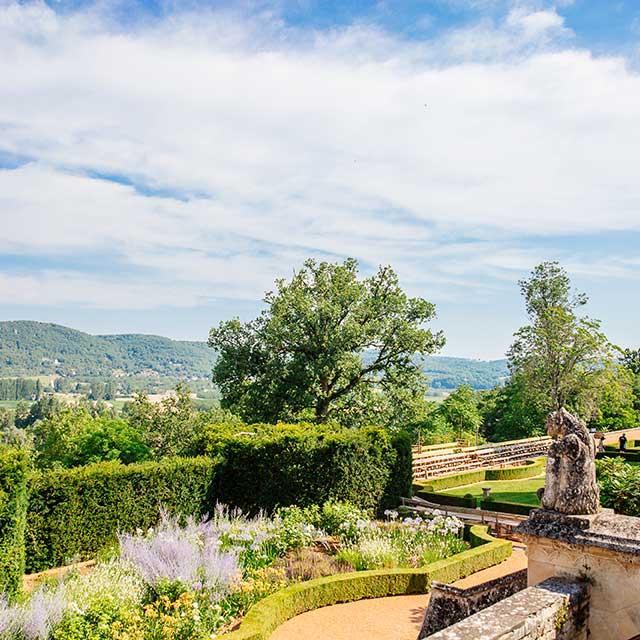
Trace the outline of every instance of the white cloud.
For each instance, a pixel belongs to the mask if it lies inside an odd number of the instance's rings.
[[[124,293],[114,290],[108,277],[60,273],[4,275],[0,293],[28,283],[35,301],[123,305],[197,304],[208,296],[258,297],[271,282],[310,255],[355,256],[371,265],[392,262],[415,293],[450,295],[451,287],[495,288],[482,274],[498,279],[540,256],[512,248],[512,237],[640,229],[640,190],[636,167],[640,136],[640,78],[619,58],[593,57],[588,51],[571,49],[571,35],[554,9],[514,7],[500,24],[485,22],[422,42],[406,42],[364,25],[322,33],[288,29],[272,16],[242,20],[228,12],[185,13],[123,31],[97,12],[58,17],[43,4],[0,4],[0,149],[33,157],[33,163],[0,173],[0,252],[63,256],[68,253],[116,252],[119,262],[137,274]],[[147,197],[132,187],[87,177],[88,171],[123,176],[161,194]],[[88,291],[103,282],[106,294],[98,302]],[[462,237],[468,242],[448,251],[441,246]]]

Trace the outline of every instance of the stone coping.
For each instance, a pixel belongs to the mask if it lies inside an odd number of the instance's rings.
[[[529,519],[519,525],[516,529],[516,533],[525,537],[547,538],[568,544],[599,548],[635,556],[640,559],[640,518],[614,514],[612,510],[606,509],[597,514],[591,515],[568,515],[544,509],[537,509],[532,511]]]
[[[501,586],[508,583],[516,582],[522,580],[526,583],[527,569],[522,569],[517,571],[468,588],[457,587],[452,584],[445,583],[436,581],[432,581],[432,591],[437,590],[466,598],[478,595],[490,590]]]

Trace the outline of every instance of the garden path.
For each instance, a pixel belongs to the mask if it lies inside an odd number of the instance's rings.
[[[270,640],[316,640],[320,636],[326,640],[415,640],[422,623],[429,595],[422,595],[400,596],[365,600],[322,608],[299,615],[280,626],[272,635]],[[514,550],[512,556],[500,564],[476,573],[455,583],[456,586],[467,588],[525,568],[527,564],[524,546],[514,542]]]

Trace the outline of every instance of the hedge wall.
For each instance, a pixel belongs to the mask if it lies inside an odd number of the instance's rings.
[[[484,510],[502,513],[508,513],[528,516],[533,509],[540,508],[540,506],[533,506],[512,502],[506,502],[494,500],[480,500],[480,508]]]
[[[26,535],[27,571],[34,572],[65,564],[72,559],[87,559],[114,542],[119,530],[132,531],[138,528],[145,529],[157,523],[160,505],[165,506],[170,513],[199,515],[207,511],[213,503],[213,490],[218,462],[210,458],[201,458],[167,460],[159,463],[145,463],[126,466],[108,462],[70,469],[51,471],[34,475],[30,481],[30,494]]]
[[[220,640],[267,640],[278,626],[297,615],[324,606],[370,598],[423,593],[427,593],[433,580],[450,583],[483,569],[500,563],[511,555],[512,546],[509,541],[495,539],[488,535],[486,526],[471,526],[468,537],[473,548],[450,558],[430,564],[420,569],[394,569],[345,573],[300,583],[284,588],[256,604],[245,617],[238,630],[222,636]]]
[[[484,480],[489,481],[513,480],[531,478],[542,474],[545,470],[546,462],[546,458],[540,458],[535,460],[529,461],[524,465],[513,467],[508,467],[492,469],[487,469]]]
[[[596,458],[622,458],[627,461],[632,462],[640,462],[640,451],[633,450],[629,450],[622,452],[615,448],[609,448],[605,447],[605,452],[597,452]]]
[[[201,432],[199,450],[204,456],[123,466],[117,463],[102,463],[72,469],[48,471],[34,475],[30,483],[31,496],[27,520],[27,569],[33,572],[65,564],[70,560],[89,558],[115,541],[117,531],[151,527],[157,522],[159,508],[163,504],[170,512],[200,515],[211,510],[217,501],[251,512],[292,504],[308,505],[332,499],[349,501],[378,513],[398,505],[401,496],[411,496],[411,441],[404,434],[392,435],[379,428],[350,430],[310,425],[210,425]]]
[[[397,506],[401,496],[411,496],[411,440],[403,434],[394,436],[379,427],[354,430],[327,430],[306,425],[279,425],[270,429],[257,428],[254,435],[234,434],[212,429],[202,442],[200,452],[220,455],[221,461],[215,493],[221,502],[239,507],[248,512],[255,512],[258,508],[270,511],[278,507],[293,504],[306,505],[323,502],[330,499],[350,501],[364,508],[380,512],[387,508]]]
[[[20,592],[25,566],[25,554],[24,541],[27,504],[27,484],[28,462],[27,454],[23,451],[4,447],[0,447],[0,594],[12,599]]]
[[[475,509],[477,506],[477,497],[463,497],[441,493],[437,493],[425,491],[418,491],[417,493],[418,497],[430,502],[446,506],[462,507],[464,508]]]

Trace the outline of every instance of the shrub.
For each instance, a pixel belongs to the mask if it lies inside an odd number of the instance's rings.
[[[138,528],[146,529],[157,524],[161,504],[171,513],[198,516],[207,511],[212,503],[212,491],[218,462],[208,458],[169,459],[160,463],[144,463],[125,466],[118,463],[100,463],[88,466],[35,474],[31,479],[26,538],[27,554],[27,569],[34,572],[62,565],[74,558],[87,559],[93,557],[97,552],[115,542],[119,531],[134,531]]]
[[[424,491],[419,491],[417,495],[427,501],[445,506],[452,506],[473,509],[477,507],[477,497],[462,497],[441,493],[432,493]]]
[[[536,507],[518,503],[497,501],[493,499],[480,501],[480,508],[489,511],[514,514],[528,516],[532,510],[539,507]]]
[[[489,481],[514,480],[534,477],[539,475],[544,472],[546,464],[546,458],[539,458],[535,460],[527,461],[525,465],[519,466],[491,469],[487,469],[484,480]]]
[[[386,508],[396,506],[402,497],[411,495],[411,450],[409,438],[403,434],[393,435],[382,429],[372,427],[355,430],[339,429],[306,424],[280,425],[253,425],[242,427],[223,425],[210,425],[202,431],[195,452],[207,455],[220,454],[223,460],[218,476],[217,497],[223,502],[253,513],[260,508],[270,512],[279,507],[295,504],[305,506],[333,500],[350,502],[361,508],[381,513]]]
[[[25,553],[24,542],[27,502],[27,477],[28,467],[27,454],[20,450],[0,447],[0,600],[3,593],[11,599],[20,591],[22,578],[25,568]]]
[[[640,517],[640,467],[628,464],[621,458],[600,459],[597,464],[601,503],[605,507],[614,509],[618,513],[636,517]]]

